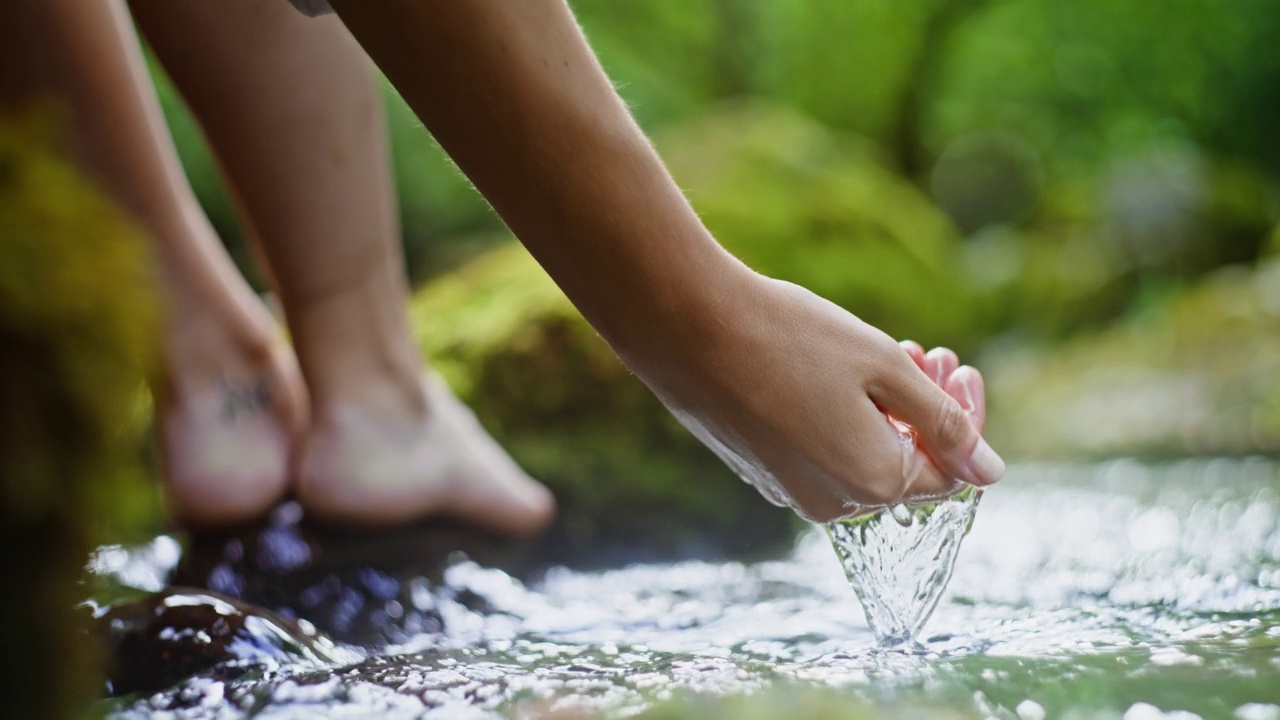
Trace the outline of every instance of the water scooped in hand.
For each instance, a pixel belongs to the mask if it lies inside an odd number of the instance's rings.
[[[975,487],[965,485],[961,491],[946,498],[898,504],[856,517],[827,523],[825,527],[848,580],[863,606],[867,621],[882,647],[917,652],[923,650],[916,638],[935,608],[950,578],[961,542],[971,527],[983,491]],[[905,473],[913,480],[919,473],[925,458],[917,451],[911,429],[891,420],[902,436]]]
[[[962,539],[971,527],[982,491],[972,486],[948,498],[911,506],[901,504],[859,517],[827,523],[826,528],[847,577],[862,604],[868,623],[882,646],[912,651],[919,648],[916,638],[936,606],[950,578]]]

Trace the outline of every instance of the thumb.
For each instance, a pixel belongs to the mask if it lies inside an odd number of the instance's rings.
[[[982,487],[996,482],[1005,474],[1005,463],[980,435],[980,427],[985,418],[985,403],[969,402],[967,408],[922,372],[904,350],[900,362],[893,362],[869,391],[873,401],[892,416],[912,426],[916,431],[918,444],[943,474]],[[961,372],[963,383],[977,401],[981,394],[981,377],[973,370],[973,377]],[[963,397],[959,387],[953,387],[952,392]]]

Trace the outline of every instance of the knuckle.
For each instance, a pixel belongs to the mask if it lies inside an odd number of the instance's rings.
[[[884,368],[890,370],[896,370],[902,367],[905,362],[914,367],[914,363],[910,358],[907,349],[887,335],[878,336],[873,346],[875,357]]]
[[[916,366],[906,349],[887,336],[874,340],[869,349],[872,371],[869,384],[875,390],[888,394],[891,388],[900,386],[905,373],[917,371]]]
[[[943,449],[958,449],[968,439],[970,432],[969,420],[958,402],[947,395],[938,409],[934,430],[936,435],[932,440]]]

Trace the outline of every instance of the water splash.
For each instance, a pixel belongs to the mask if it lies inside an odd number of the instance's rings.
[[[932,613],[949,581],[961,542],[971,527],[982,492],[974,487],[967,487],[949,498],[915,505],[898,504],[871,514],[828,523],[825,527],[848,580],[863,606],[867,621],[882,646],[910,652],[924,652],[916,638]]]

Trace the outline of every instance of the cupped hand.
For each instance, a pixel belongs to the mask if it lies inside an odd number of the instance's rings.
[[[957,491],[963,482],[984,487],[1001,479],[1005,464],[979,435],[985,419],[984,381],[976,369],[960,366],[956,354],[942,347],[926,353],[915,343],[898,344],[884,333],[833,304],[796,285],[755,275],[726,298],[716,321],[703,328],[696,342],[679,342],[664,355],[674,361],[650,364],[640,372],[681,422],[742,477],[775,504],[790,507],[807,520],[824,522],[900,502],[940,497]],[[912,435],[926,462],[912,461],[911,446],[903,442]]]

